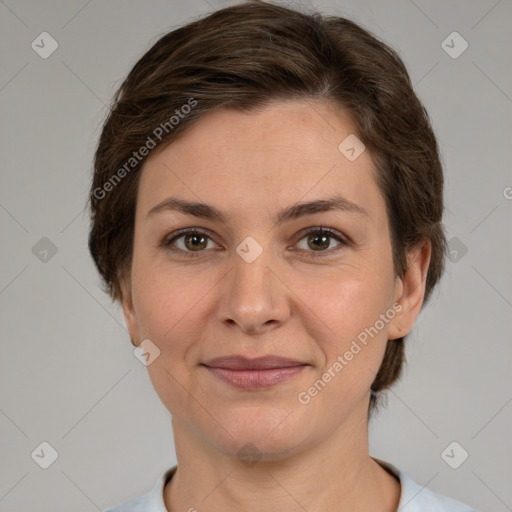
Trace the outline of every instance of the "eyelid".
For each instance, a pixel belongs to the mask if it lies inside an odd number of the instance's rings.
[[[299,231],[295,236],[296,240],[294,245],[311,233],[316,233],[325,234],[339,242],[339,246],[323,251],[309,251],[300,249],[299,252],[305,252],[310,254],[306,258],[325,257],[332,254],[343,247],[352,246],[354,242],[347,236],[333,228],[322,226],[312,226]],[[186,251],[173,247],[173,243],[179,238],[187,234],[192,233],[200,235],[204,235],[216,244],[214,239],[210,234],[208,229],[196,227],[188,227],[179,230],[165,237],[160,244],[166,250],[176,253],[180,253],[187,257],[200,257],[201,253],[207,252],[205,250],[195,251]]]
[[[186,256],[190,256],[194,257],[194,254],[199,254],[206,251],[203,250],[195,252],[193,251],[184,251],[180,249],[173,247],[173,244],[176,240],[184,235],[191,233],[202,235],[204,235],[209,239],[215,243],[216,243],[214,239],[211,235],[209,231],[203,228],[193,227],[188,227],[176,231],[165,237],[159,245],[163,247],[164,249],[174,253],[180,253]]]
[[[310,227],[300,231],[296,236],[300,239],[307,235],[311,233],[315,233],[319,232],[325,234],[327,234],[334,238],[339,239],[337,240],[348,245],[352,243],[351,239],[346,235],[336,229],[321,225],[317,226]]]
[[[307,254],[306,258],[313,259],[313,258],[328,257],[338,253],[342,248],[353,246],[352,240],[347,236],[338,231],[333,228],[322,226],[315,226],[304,229],[297,234],[297,243],[311,233],[316,233],[323,234],[338,241],[339,243],[336,247],[328,249],[324,251],[312,251],[298,250],[301,252],[306,252]]]

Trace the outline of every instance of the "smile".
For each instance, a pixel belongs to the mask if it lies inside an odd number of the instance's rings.
[[[257,390],[270,388],[291,379],[302,371],[308,365],[289,359],[277,357],[266,357],[254,359],[248,359],[241,357],[229,357],[225,358],[219,358],[209,361],[203,365],[212,375],[237,388],[248,390]]]

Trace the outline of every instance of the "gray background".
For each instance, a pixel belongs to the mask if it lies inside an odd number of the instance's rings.
[[[0,73],[1,159],[0,221],[2,232],[0,287],[2,354],[0,361],[0,511],[97,511],[151,489],[161,472],[175,463],[170,416],[154,392],[145,367],[134,357],[120,308],[113,305],[99,287],[99,279],[87,250],[88,217],[84,208],[89,185],[92,156],[109,100],[128,70],[161,34],[187,21],[230,3],[213,0],[134,1],[104,0],[6,0],[0,3],[1,69]],[[407,65],[417,92],[431,114],[446,166],[447,229],[453,253],[441,286],[428,307],[423,311],[407,344],[409,364],[403,379],[389,394],[388,406],[371,423],[371,453],[389,461],[435,491],[451,495],[481,510],[512,511],[510,427],[512,417],[511,354],[512,278],[509,270],[512,250],[510,226],[512,203],[511,146],[512,120],[511,40],[512,4],[511,0],[453,1],[430,0],[318,1],[301,5],[353,18],[397,49]],[[42,469],[30,455],[44,440],[54,447],[59,457],[48,469]],[[42,31],[48,31],[60,46],[45,60],[30,47]],[[458,58],[450,57],[440,44],[455,30],[470,44]],[[455,440],[470,456],[455,470],[440,455]],[[452,464],[460,462],[463,453],[459,447],[449,452]],[[447,40],[453,51],[460,49],[461,40]],[[48,245],[49,238],[58,252],[42,252]]]

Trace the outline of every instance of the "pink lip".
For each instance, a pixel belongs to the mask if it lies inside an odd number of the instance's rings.
[[[257,390],[271,387],[290,379],[303,370],[307,365],[297,361],[276,356],[271,356],[252,359],[248,359],[243,357],[222,357],[210,360],[203,364],[212,374],[224,381],[238,388],[250,390]]]

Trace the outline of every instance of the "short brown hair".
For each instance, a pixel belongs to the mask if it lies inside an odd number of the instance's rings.
[[[252,1],[219,10],[164,35],[137,62],[117,92],[101,135],[95,156],[93,181],[89,198],[92,222],[89,237],[89,249],[108,293],[114,301],[123,299],[121,285],[131,267],[137,189],[145,157],[134,157],[134,151],[150,144],[162,147],[170,143],[208,112],[224,107],[249,112],[278,99],[324,99],[334,103],[352,116],[359,137],[369,151],[377,171],[377,181],[385,199],[389,220],[395,274],[403,278],[407,267],[407,252],[421,240],[428,239],[431,244],[431,259],[426,280],[425,304],[443,272],[446,242],[442,224],[443,204],[443,175],[436,140],[426,110],[415,94],[405,66],[395,51],[353,22],[341,17],[304,13],[273,4]],[[398,379],[405,360],[403,338],[388,340],[383,362],[371,387],[371,410],[375,407],[379,393]],[[186,111],[175,124],[171,119]],[[184,105],[195,106],[184,110]]]

